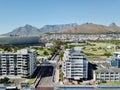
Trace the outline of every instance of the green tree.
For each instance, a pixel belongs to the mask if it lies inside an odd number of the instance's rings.
[[[3,77],[5,78],[0,79],[0,83],[8,83],[9,79],[8,77]]]
[[[7,83],[10,79],[8,77],[4,77],[4,83]]]
[[[109,52],[105,52],[104,55],[108,57],[113,55]]]
[[[11,52],[12,50],[12,48],[8,46],[4,48],[4,51],[8,51]]]
[[[39,47],[39,50],[43,50],[43,47]]]
[[[59,55],[59,58],[61,61],[64,53],[62,50]]]
[[[45,55],[49,55],[49,54],[46,50],[42,53]]]

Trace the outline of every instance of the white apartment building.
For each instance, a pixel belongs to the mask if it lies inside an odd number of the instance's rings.
[[[65,53],[64,51],[63,62],[62,67],[64,75],[65,78],[70,79],[78,80],[83,79],[87,79],[88,75],[88,61],[86,59],[85,55],[81,52],[81,48],[80,47],[76,47],[73,49],[66,49]]]
[[[113,81],[120,81],[120,52],[114,52],[113,57],[114,58],[110,58],[106,60],[107,61],[103,63],[99,63],[97,66],[97,70],[94,71],[93,77],[95,81],[97,80],[106,81],[110,81],[108,82]]]
[[[17,50],[19,51],[12,53],[14,52],[0,52],[0,75],[1,79],[2,77],[17,78],[26,77],[30,77],[32,75],[36,68],[36,52],[34,50],[28,49],[20,49],[22,50]]]
[[[110,64],[110,63],[105,62],[107,63],[102,63],[98,65],[97,70],[93,71],[93,77],[94,81],[99,80],[108,82],[113,81],[120,81],[120,69],[115,67],[112,67]]]

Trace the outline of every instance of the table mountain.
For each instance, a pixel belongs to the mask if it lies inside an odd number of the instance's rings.
[[[44,33],[49,32],[54,32],[65,29],[70,28],[78,25],[76,23],[72,23],[70,24],[64,24],[52,25],[46,25],[39,29],[41,33],[42,32]]]
[[[22,27],[17,28],[10,32],[2,35],[6,36],[10,36],[12,35],[15,36],[13,35],[17,36],[15,35],[23,36],[39,36],[39,35],[47,32],[51,32],[65,29],[76,26],[78,25],[74,23],[70,24],[66,24],[52,25],[46,25],[41,28],[40,29],[33,26],[29,25],[28,24]]]

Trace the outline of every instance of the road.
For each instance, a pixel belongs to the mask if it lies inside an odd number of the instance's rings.
[[[53,70],[53,66],[47,66],[45,67],[46,69],[44,72],[43,76],[42,76],[40,81],[38,85],[38,87],[51,87],[52,76]]]
[[[41,64],[42,72],[43,72],[41,76],[41,78],[37,86],[38,87],[51,87],[52,83],[52,77],[54,66],[56,63],[53,65],[54,64],[50,64],[46,63],[48,64],[43,63],[44,68],[43,69]],[[56,61],[57,62],[59,58],[59,51],[57,51],[55,55],[53,57],[52,61]]]

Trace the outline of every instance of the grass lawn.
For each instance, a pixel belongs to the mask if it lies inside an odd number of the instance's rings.
[[[45,56],[44,52],[46,51],[48,54],[49,56],[51,53],[51,51],[46,48],[42,49],[44,50],[37,50],[37,53],[42,56]]]
[[[89,45],[85,46],[85,48],[83,50],[84,53],[88,55],[104,55],[104,53],[109,52],[107,53],[111,53],[112,56],[114,52],[120,52],[120,49],[107,49],[107,45],[108,46],[113,44],[107,43],[103,43],[99,42],[101,43],[91,43],[95,45],[91,46],[87,46]]]
[[[21,79],[17,78],[13,78],[9,80],[14,83],[20,83],[24,81],[25,83],[26,79],[24,78],[19,78]]]
[[[120,85],[120,82],[107,82],[105,83],[100,83],[100,85]]]
[[[104,55],[105,52],[106,54],[106,52],[111,54],[112,56],[114,52],[120,52],[120,49],[107,49],[107,46],[112,45],[114,45],[112,43],[104,42],[88,42],[90,43],[86,43],[72,44],[68,44],[68,48],[69,47],[81,46],[85,48],[82,49],[85,54],[88,55]]]
[[[59,78],[62,82],[63,80],[63,75],[64,75],[61,69],[59,71]]]
[[[112,54],[115,52],[120,52],[120,48],[118,49],[119,48],[115,49],[117,48],[113,49],[107,49],[107,46],[114,45],[112,41],[110,42],[91,42],[93,41],[89,42],[76,44],[71,43],[73,44],[67,44],[68,48],[71,48],[75,46],[80,46],[84,48],[82,50],[84,54],[88,57],[90,57],[87,59],[92,60],[105,60],[105,58],[107,58],[114,55]],[[120,44],[118,44],[116,45],[120,47]]]
[[[51,52],[48,48],[40,46],[33,46],[32,48],[36,50],[39,55],[42,56],[50,55],[51,53]]]
[[[30,84],[35,83],[33,82],[37,79],[36,78],[32,78],[28,80],[29,85]]]

